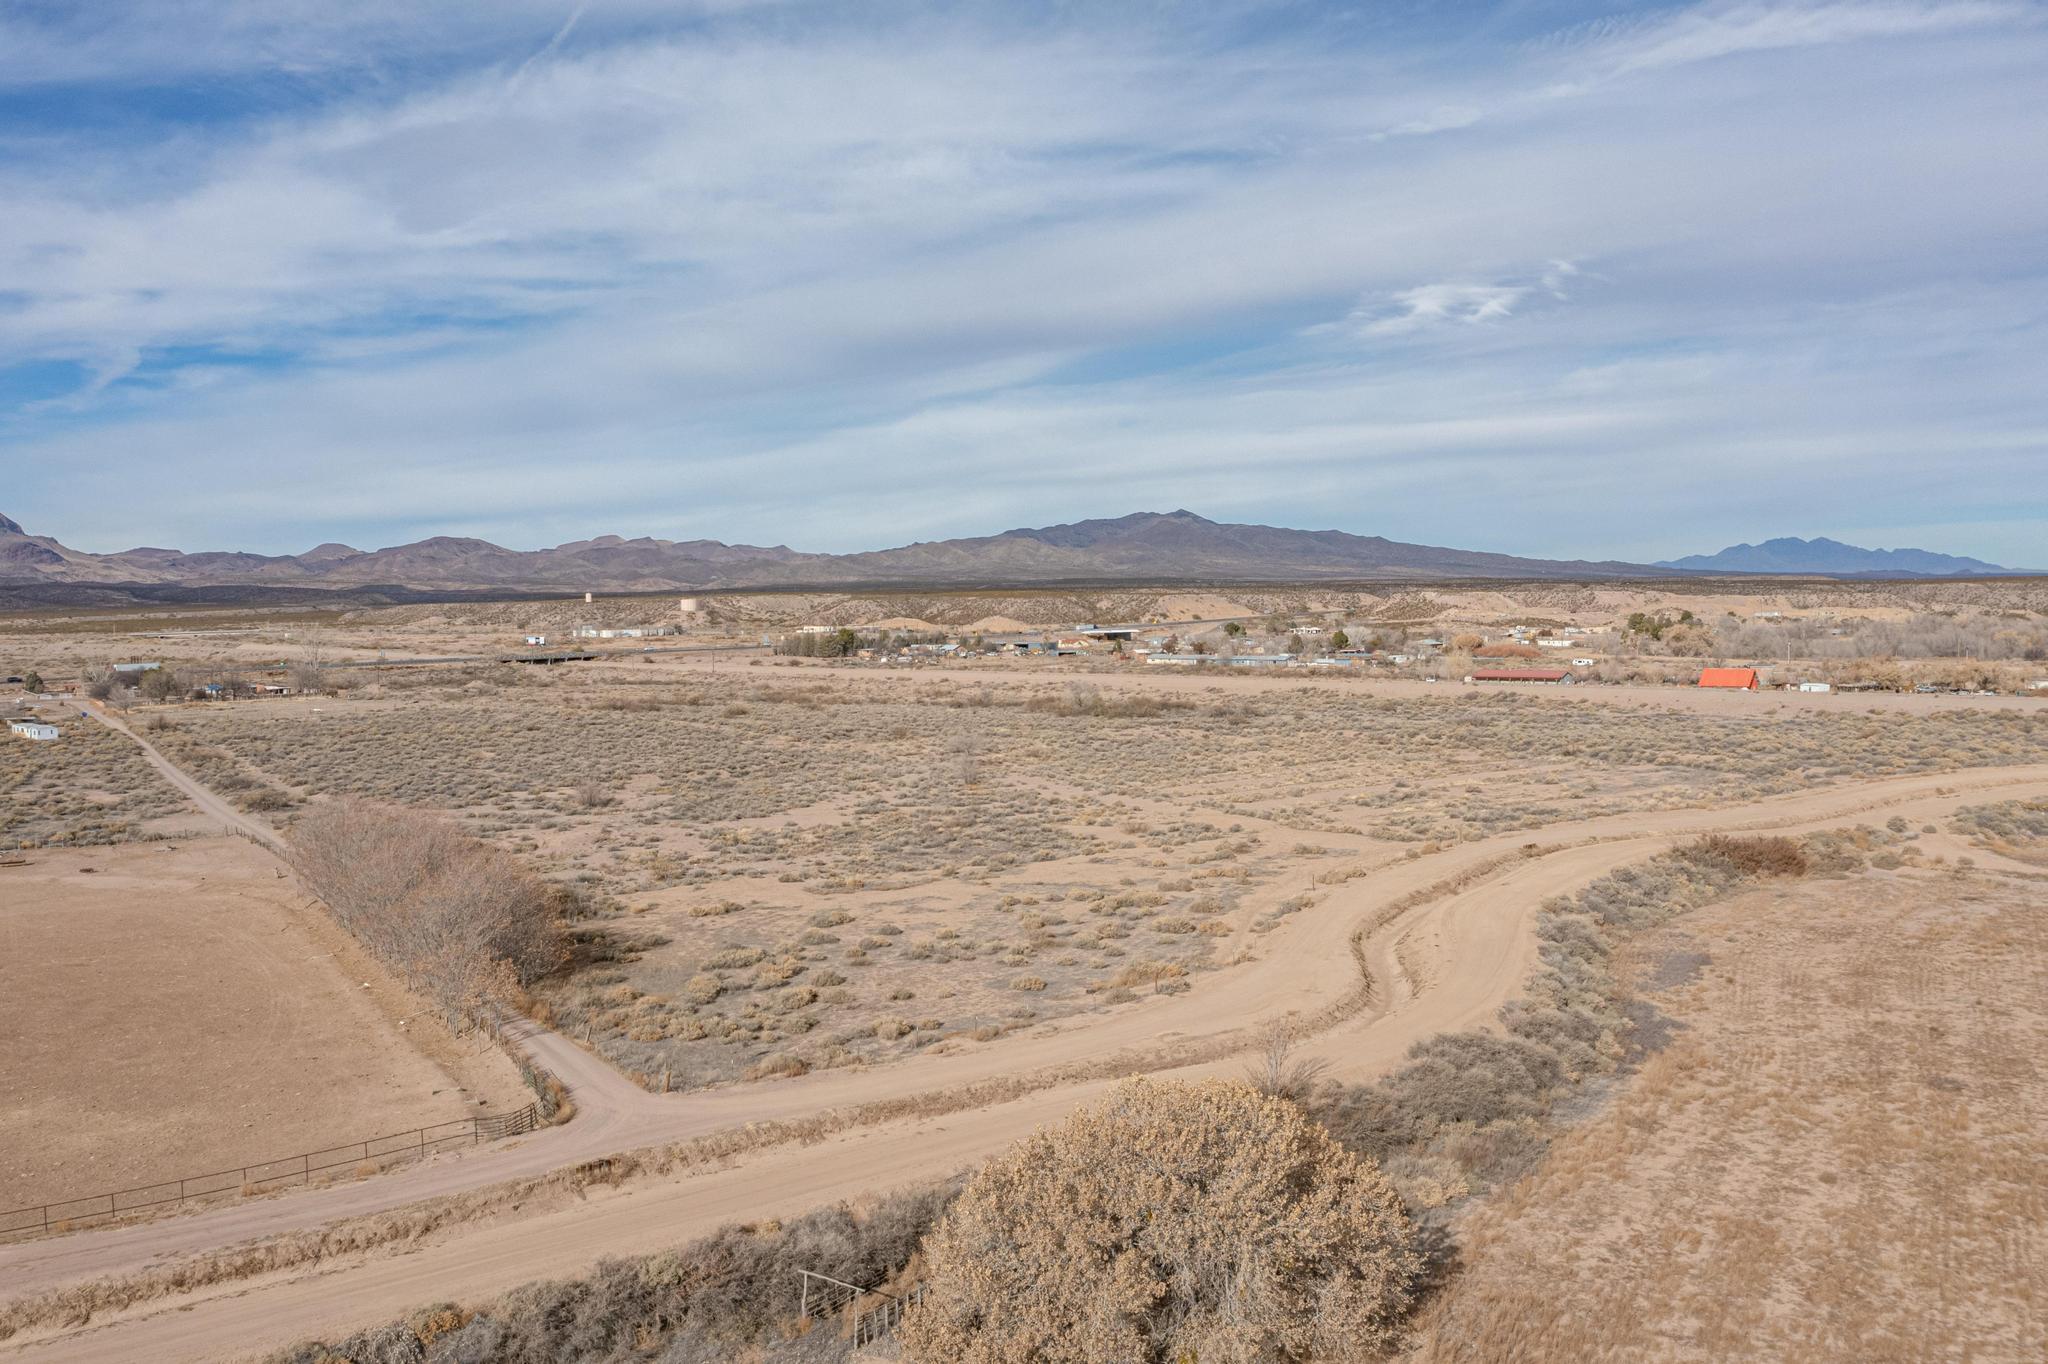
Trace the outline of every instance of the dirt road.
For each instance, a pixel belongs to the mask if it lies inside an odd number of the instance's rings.
[[[177,790],[209,818],[219,821],[226,831],[247,837],[288,861],[289,850],[276,831],[266,823],[245,813],[173,764],[143,736],[124,721],[113,716],[101,702],[85,701],[86,712],[106,726],[127,737],[138,745],[148,762]]]
[[[1881,813],[1930,822],[1963,803],[2048,793],[2048,765],[1907,777],[1782,797],[1738,807],[1611,816],[1486,840],[1386,866],[1338,887],[1264,939],[1260,958],[1216,972],[1190,995],[1155,997],[1095,1019],[1067,1019],[1020,1036],[870,1071],[839,1071],[684,1095],[647,1095],[559,1036],[536,1033],[527,1045],[570,1084],[584,1115],[566,1128],[372,1180],[148,1224],[0,1248],[0,1277],[10,1298],[66,1282],[136,1270],[178,1255],[396,1207],[626,1149],[842,1106],[926,1093],[1242,1032],[1267,1020],[1331,1009],[1359,986],[1352,934],[1418,893],[1465,874],[1473,883],[1394,915],[1363,942],[1374,999],[1308,1044],[1339,1079],[1384,1072],[1416,1039],[1485,1021],[1520,989],[1535,958],[1534,917],[1540,903],[1699,832],[1806,832]],[[562,1209],[453,1231],[435,1243],[163,1300],[86,1328],[0,1348],[0,1361],[225,1359],[387,1318],[427,1300],[484,1296],[535,1277],[578,1273],[599,1257],[669,1246],[732,1219],[770,1216],[937,1176],[974,1161],[1102,1090],[1107,1081],[1056,1084],[1014,1100],[939,1117],[863,1128],[815,1146],[767,1149],[728,1169],[632,1184]],[[1239,1073],[1245,1062],[1236,1055],[1174,1073]],[[1514,857],[1529,843],[1547,851]]]

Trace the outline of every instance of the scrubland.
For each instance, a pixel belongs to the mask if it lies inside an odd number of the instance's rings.
[[[2048,1045],[2048,951],[2038,883],[1956,870],[1911,868],[1847,880],[1773,884],[1685,917],[1634,952],[1634,980],[1661,1015],[1659,1046],[1594,1118],[1560,1135],[1547,1157],[1471,1218],[1449,1287],[1424,1315],[1415,1361],[1832,1360],[1926,1359],[2035,1360],[2048,1351],[2048,1098],[2038,1064]]]
[[[1919,855],[1917,829],[1865,826],[1807,839],[1709,838],[1611,875],[1544,908],[1540,966],[1498,1027],[1429,1039],[1384,1079],[1358,1086],[1329,1083],[1278,1044],[1246,1077],[1255,1089],[1291,1101],[1342,1149],[1385,1170],[1414,1229],[1400,1234],[1405,1266],[1376,1302],[1417,1305],[1394,1350],[1412,1361],[1790,1358],[1849,1361],[1946,1355],[1998,1361],[2037,1358],[2048,1338],[2039,1229],[2048,1194],[2048,1092],[2036,1073],[2048,955],[2031,880],[1985,875]],[[945,1314],[908,1330],[905,1358],[1012,1358],[1089,1357],[1026,1345],[1066,1319],[1056,1303],[997,1297],[1003,1261],[960,1277],[948,1264],[1020,1238],[1033,1245],[1099,1237],[1119,1203],[1045,1201],[1033,1159],[1074,1160],[1114,1108],[1053,1130],[1018,1148],[979,1196],[944,1185],[782,1224],[741,1225],[663,1255],[607,1263],[586,1279],[540,1284],[479,1307],[439,1306],[331,1346],[304,1346],[279,1358],[299,1363],[385,1359],[551,1361],[845,1360],[854,1352],[841,1319],[797,1322],[791,1280],[806,1267],[905,1292],[913,1281],[948,1282]],[[1212,1324],[1204,1295],[1231,1276],[1166,1274],[1156,1310],[1182,1346],[1284,1339],[1290,1321],[1261,1315],[1311,1282],[1269,1284]],[[1111,1146],[1061,1177],[1147,1184],[1159,1172],[1105,1130]],[[1185,1253],[1229,1256],[1220,1220]],[[1323,1344],[1294,1359],[1378,1357]],[[1141,1254],[1162,1253],[1161,1233],[1140,1217]],[[1271,1236],[1272,1218],[1255,1216],[1242,1235]],[[1383,1232],[1364,1256],[1386,1266]]]
[[[348,795],[449,813],[556,882],[570,911],[574,968],[535,987],[540,1014],[656,1089],[870,1062],[933,1046],[971,1045],[1151,991],[1197,988],[1202,971],[1257,947],[1262,932],[1314,900],[1318,876],[1467,839],[1607,813],[1740,801],[1844,779],[2036,760],[2048,755],[2048,727],[2029,715],[1956,712],[1898,720],[1850,711],[1753,718],[1553,704],[1502,692],[1386,697],[1343,685],[1159,690],[999,678],[989,682],[806,669],[636,674],[618,668],[573,674],[503,669],[452,679],[422,674],[311,704],[248,703],[183,709],[150,737],[251,804],[286,819],[308,802]]]
[[[170,820],[188,808],[180,795],[156,773],[133,743],[92,720],[74,715],[62,724],[62,738],[53,742],[31,742],[0,732],[0,849],[103,845],[132,840],[170,827]]]
[[[2048,802],[2009,801],[1962,808],[1953,821],[1954,831],[1971,839],[1976,845],[2014,861],[2048,866]]]

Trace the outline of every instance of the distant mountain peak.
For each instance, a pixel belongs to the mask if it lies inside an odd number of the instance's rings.
[[[1659,563],[1657,567],[1710,572],[1862,574],[1904,576],[1947,576],[2008,573],[2014,571],[1982,560],[1912,548],[1869,549],[1826,538],[1777,537],[1758,544],[1743,543],[1730,546],[1710,555],[1694,555]]]
[[[0,513],[0,533],[19,535],[27,535],[21,525],[5,515]]]

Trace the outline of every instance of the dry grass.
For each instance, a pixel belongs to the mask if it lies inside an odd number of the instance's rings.
[[[1697,913],[1642,954],[1639,978],[1676,1021],[1674,1040],[1617,1093],[1609,1111],[1564,1136],[1529,1177],[1469,1219],[1462,1272],[1426,1316],[1415,1361],[1831,1360],[2040,1360],[2048,1351],[2048,1094],[2038,1063],[2048,1051],[2048,950],[2036,896],[2023,882],[1910,873],[1762,888]]]
[[[92,720],[74,715],[61,722],[62,737],[54,742],[31,742],[0,732],[0,848],[103,845],[145,837],[152,823],[187,809],[183,799],[154,771],[133,742]]]
[[[257,703],[186,710],[172,743],[252,798],[291,802],[347,793],[448,812],[574,892],[575,972],[540,989],[543,1016],[646,1082],[693,1087],[745,1076],[867,1063],[1119,1004],[1136,988],[1199,988],[1202,973],[1309,902],[1298,894],[1338,857],[1383,861],[1401,852],[1593,815],[1758,796],[1843,778],[2026,759],[2048,753],[2048,727],[2022,717],[1941,715],[1909,721],[1850,714],[1767,721],[1545,705],[1507,694],[1379,699],[1313,682],[1251,698],[1227,686],[1155,696],[1084,684],[986,684],[857,673],[637,675],[616,671],[447,680],[420,674],[384,700],[349,698],[313,709]]]

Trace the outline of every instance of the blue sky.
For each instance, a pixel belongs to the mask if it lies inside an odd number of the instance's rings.
[[[531,547],[607,532],[850,550],[1151,508],[1547,556],[1657,559],[1785,533],[1929,548],[2048,568],[2048,7],[2016,0],[1665,4],[945,4],[493,0],[0,3],[0,512],[80,547],[299,550],[329,539],[373,547],[446,532]]]

